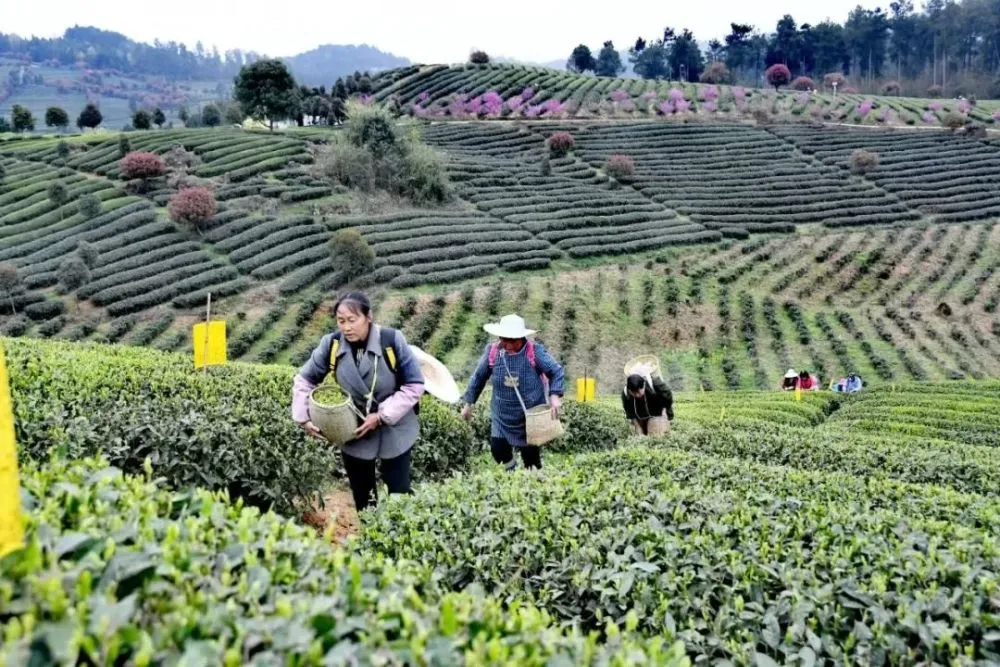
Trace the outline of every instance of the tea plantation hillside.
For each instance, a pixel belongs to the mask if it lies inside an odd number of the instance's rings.
[[[393,103],[417,117],[465,119],[486,118],[535,119],[615,117],[636,118],[666,116],[694,120],[730,120],[762,114],[781,120],[800,120],[882,126],[940,127],[953,113],[965,121],[991,126],[1000,120],[1000,102],[926,99],[867,95],[848,90],[836,95],[830,88],[821,92],[756,90],[739,87],[632,79],[604,78],[521,65],[506,64],[470,65],[456,66],[413,66],[385,72],[373,81],[376,100]]]
[[[970,665],[998,659],[1000,623],[993,611],[1000,506],[997,499],[998,382],[904,383],[847,396],[829,393],[723,392],[678,394],[673,433],[657,440],[630,439],[619,405],[567,401],[568,435],[549,452],[542,471],[472,471],[484,445],[481,419],[471,429],[452,411],[428,400],[421,414],[426,439],[418,443],[418,470],[427,471],[412,496],[394,496],[366,515],[358,536],[337,547],[295,521],[297,503],[276,505],[287,518],[245,506],[261,499],[230,480],[273,477],[287,498],[304,500],[335,472],[333,452],[287,431],[290,369],[242,364],[195,372],[186,356],[124,347],[1,339],[9,359],[20,451],[26,546],[1,559],[0,658],[5,664],[107,662],[238,664],[293,661],[297,664],[660,665],[683,667],[710,660],[742,665],[832,662],[872,664],[928,663]]]
[[[510,309],[524,313],[575,376],[596,372],[602,390],[612,390],[624,359],[648,349],[658,352],[676,389],[771,388],[788,367],[808,367],[826,381],[857,369],[869,383],[997,376],[1000,241],[993,225],[1000,208],[998,141],[941,131],[728,123],[694,124],[663,122],[407,122],[442,156],[456,198],[441,208],[419,208],[332,185],[314,163],[335,130],[307,129],[272,134],[215,128],[127,133],[128,150],[158,153],[170,163],[166,175],[143,186],[121,180],[119,137],[91,135],[60,140],[13,138],[0,143],[0,262],[15,266],[22,282],[0,298],[0,331],[7,335],[126,343],[168,350],[190,350],[190,330],[212,292],[215,314],[228,322],[231,359],[300,364],[322,332],[330,330],[329,298],[342,284],[326,244],[338,229],[356,228],[376,253],[376,270],[361,281],[380,301],[380,320],[403,328],[412,341],[435,352],[462,378],[485,340],[481,324]],[[183,184],[212,188],[221,210],[197,230],[170,221],[165,206]],[[60,268],[83,240],[96,250],[96,261],[78,288],[60,282]],[[858,171],[852,156],[860,149],[877,154],[876,162]],[[608,167],[620,155],[629,158],[634,174]],[[548,140],[570,141],[566,154],[553,155]],[[79,206],[85,194],[101,200],[96,212]],[[50,197],[53,182],[65,185],[65,198]]]

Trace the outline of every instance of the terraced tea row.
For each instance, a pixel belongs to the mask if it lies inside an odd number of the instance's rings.
[[[870,125],[940,127],[952,114],[966,121],[992,125],[1000,118],[1000,103],[987,101],[977,104],[968,101],[936,100],[830,92],[751,90],[743,87],[589,76],[521,65],[495,64],[481,65],[412,67],[383,73],[374,80],[375,98],[383,103],[393,100],[416,117],[463,119],[488,118],[530,119],[645,117],[683,119],[732,120],[761,114],[783,120],[807,120]]]

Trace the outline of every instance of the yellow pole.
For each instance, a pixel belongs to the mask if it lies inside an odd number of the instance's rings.
[[[0,557],[23,547],[23,522],[21,510],[16,445],[12,404],[5,356],[2,344],[0,344]]]

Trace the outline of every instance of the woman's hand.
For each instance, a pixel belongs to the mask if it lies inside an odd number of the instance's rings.
[[[472,420],[473,414],[473,406],[467,403],[463,407],[461,411],[461,416],[463,420],[468,421]]]
[[[304,431],[307,436],[326,441],[325,437],[320,430],[312,421],[307,421],[299,424],[300,428]]]
[[[380,424],[379,416],[376,412],[368,415],[359,427],[355,431],[355,435],[360,438],[375,430]]]
[[[557,395],[553,395],[550,397],[551,413],[552,419],[556,420],[560,418],[561,412],[561,398]]]

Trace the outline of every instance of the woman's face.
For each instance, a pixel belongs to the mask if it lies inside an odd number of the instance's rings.
[[[346,339],[350,342],[356,342],[363,341],[367,339],[372,319],[370,315],[365,315],[355,305],[346,303],[340,305],[336,312],[336,318],[338,327]]]
[[[498,345],[507,353],[515,354],[519,352],[524,345],[524,339],[515,339],[501,338]]]

